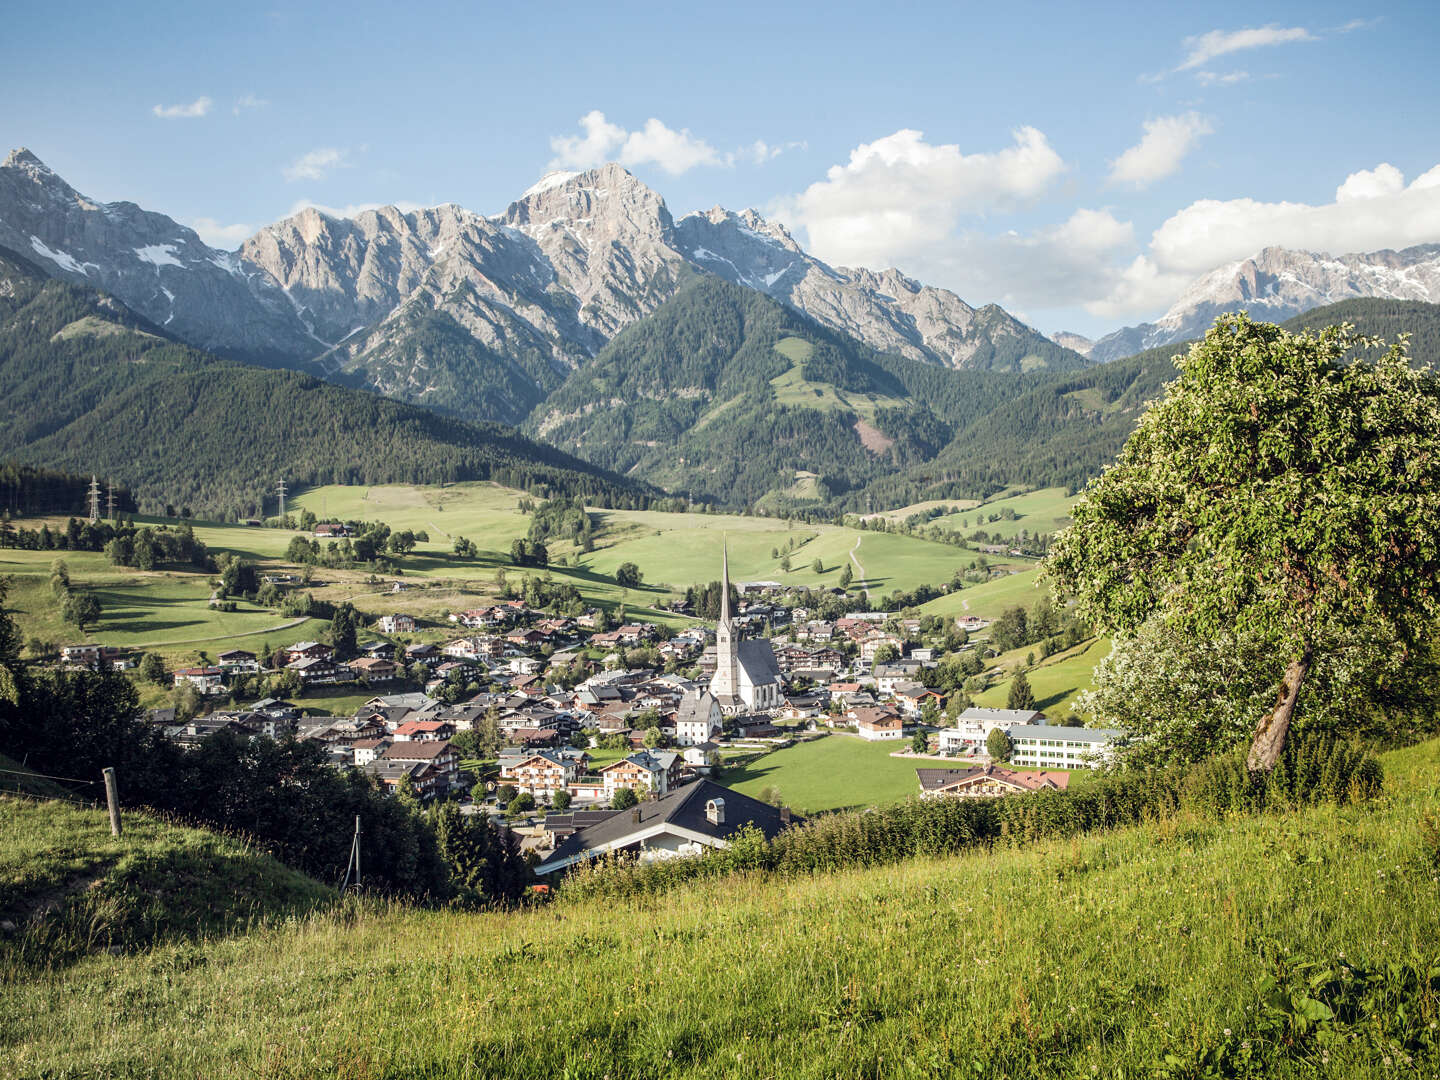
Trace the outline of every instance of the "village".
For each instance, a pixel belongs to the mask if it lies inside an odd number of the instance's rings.
[[[935,677],[942,649],[924,643],[935,622],[861,609],[828,619],[781,601],[779,582],[730,582],[728,554],[722,551],[720,609],[713,631],[699,621],[678,631],[643,621],[606,629],[603,612],[557,617],[515,598],[448,614],[449,641],[397,643],[418,629],[414,616],[391,613],[373,621],[374,638],[343,660],[331,643],[304,639],[265,653],[229,648],[204,666],[178,668],[171,676],[175,688],[199,703],[190,717],[169,708],[152,709],[148,719],[179,747],[195,748],[214,736],[292,738],[317,745],[335,768],[360,770],[392,794],[421,801],[458,800],[464,812],[493,815],[518,833],[539,878],[612,851],[660,859],[724,846],[735,831],[750,825],[769,837],[800,818],[790,808],[725,787],[729,766],[815,739],[836,738],[894,744],[893,756],[915,759],[915,795],[924,798],[997,797],[1068,786],[1071,770],[1102,766],[1122,732],[1054,724],[1041,710],[978,708]],[[375,692],[348,715],[322,715],[278,695],[240,703],[235,687],[263,685],[306,693],[349,684]],[[118,650],[91,644],[64,647],[60,662],[72,668],[124,668],[134,663]],[[963,615],[948,640],[962,651],[983,650],[987,620]]]

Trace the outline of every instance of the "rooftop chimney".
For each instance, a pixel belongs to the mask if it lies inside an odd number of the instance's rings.
[[[641,808],[638,806],[632,808],[631,816],[632,822],[637,824],[641,822]]]
[[[708,801],[706,805],[706,812],[707,820],[713,825],[720,825],[725,823],[725,804],[723,798],[716,798]]]
[[[787,806],[782,806],[780,809],[780,816],[782,825],[789,825],[792,821],[792,814],[791,809]]]

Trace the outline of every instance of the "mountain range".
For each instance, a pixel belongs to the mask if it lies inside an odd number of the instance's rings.
[[[1279,323],[1321,306],[1358,298],[1440,302],[1440,244],[1424,244],[1400,250],[1335,256],[1268,246],[1249,258],[1220,266],[1196,280],[1159,320],[1113,331],[1085,350],[1082,342],[1055,336],[1073,348],[1079,345],[1091,361],[1105,362],[1203,335],[1219,314],[1245,308],[1254,319]]]
[[[0,452],[41,465],[110,472],[146,503],[194,501],[224,516],[254,516],[260,491],[281,474],[293,482],[503,478],[517,486],[652,503],[668,491],[719,506],[830,512],[988,494],[1012,484],[1079,486],[1115,454],[1143,406],[1173,373],[1174,344],[1203,333],[1217,311],[1243,306],[1275,319],[1297,309],[1354,316],[1382,335],[1419,328],[1432,355],[1436,306],[1388,298],[1313,308],[1317,299],[1363,292],[1425,296],[1440,285],[1440,245],[1340,258],[1271,249],[1208,275],[1162,320],[1090,341],[1071,334],[1054,343],[994,305],[977,308],[898,273],[832,268],[805,252],[780,224],[718,208],[673,220],[661,197],[619,166],[549,175],[493,218],[451,204],[417,211],[383,207],[341,219],[307,208],[222,253],[161,213],[88,199],[23,149],[0,164]]]
[[[547,176],[497,216],[488,217],[452,204],[408,212],[388,206],[337,219],[312,208],[261,229],[232,253],[210,248],[189,228],[131,203],[100,203],[76,191],[30,152],[20,148],[0,164],[0,244],[34,257],[52,276],[102,289],[188,344],[237,359],[303,370],[473,419],[519,423],[572,372],[598,353],[619,331],[652,313],[695,272],[711,273],[769,296],[875,349],[951,368],[1008,371],[1081,368],[1086,361],[992,304],[975,309],[950,292],[921,285],[899,273],[833,268],[803,251],[786,231],[750,210],[738,214],[719,208],[674,220],[662,198],[619,165]]]

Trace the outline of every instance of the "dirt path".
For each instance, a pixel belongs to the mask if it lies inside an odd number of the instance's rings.
[[[865,571],[856,554],[862,543],[864,538],[862,534],[857,539],[856,543],[849,553],[849,557],[851,561],[856,569],[858,577],[861,582],[868,582]],[[862,590],[868,603],[870,597],[870,591],[868,585],[862,586]]]

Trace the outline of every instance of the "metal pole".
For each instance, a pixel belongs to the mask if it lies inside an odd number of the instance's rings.
[[[106,793],[112,836],[117,837],[121,836],[121,820],[115,769],[107,766],[102,772]]]
[[[357,892],[361,886],[361,846],[360,842],[361,832],[361,822],[360,815],[357,814],[355,819],[354,852],[356,876],[356,881],[355,885]]]

